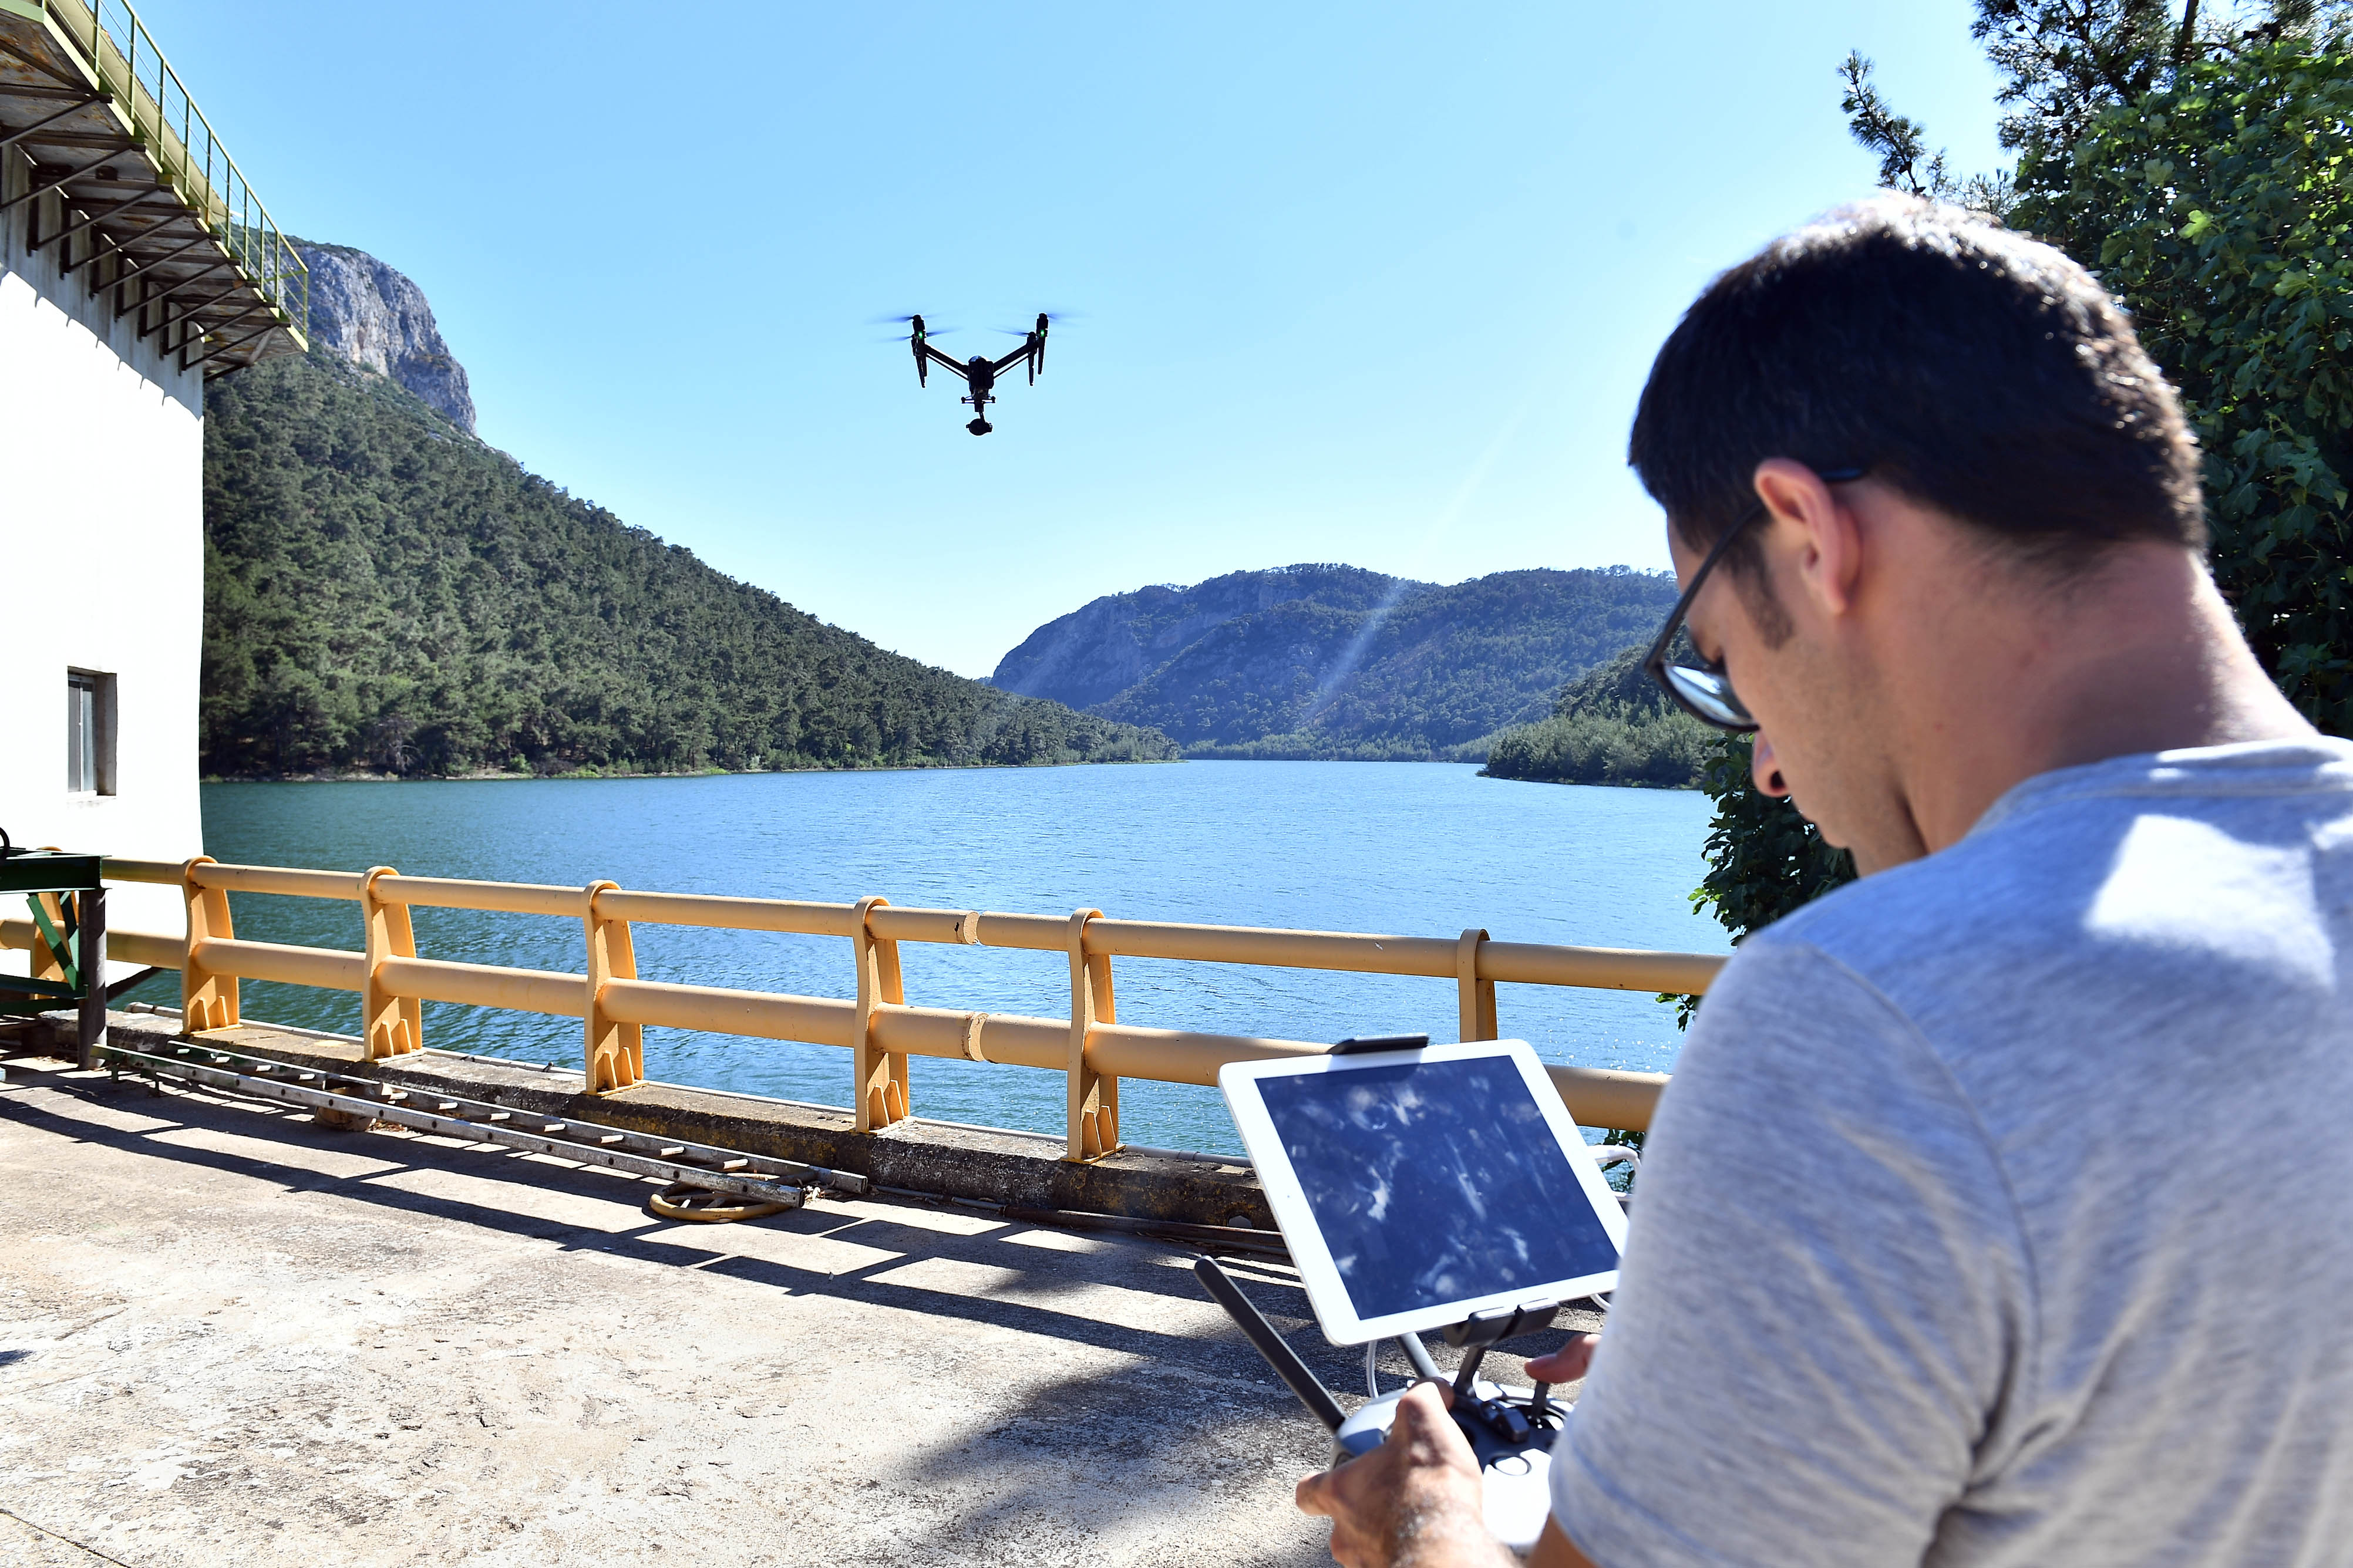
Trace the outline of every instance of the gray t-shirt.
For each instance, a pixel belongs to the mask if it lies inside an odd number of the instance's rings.
[[[2253,743],[2128,757],[2034,777],[2005,795],[1959,844],[1810,905],[1745,942],[1701,1010],[1654,1124],[1609,1326],[1553,1471],[1556,1515],[1601,1568],[1650,1564],[2290,1566],[2353,1563],[2353,743]]]

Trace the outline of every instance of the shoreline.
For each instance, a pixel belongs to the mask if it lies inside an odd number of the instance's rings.
[[[411,774],[360,771],[301,773],[200,774],[199,784],[255,784],[532,782],[723,777],[802,773],[976,771],[1018,771],[1097,766],[1167,765],[1188,760],[1179,757],[1094,762],[989,763],[813,764],[778,768],[715,768],[639,771],[586,769],[544,773],[484,769],[459,773]]]

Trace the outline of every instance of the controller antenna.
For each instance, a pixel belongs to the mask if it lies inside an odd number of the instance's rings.
[[[1336,1433],[1346,1416],[1311,1370],[1212,1258],[1198,1257],[1192,1269],[1210,1296],[1225,1310],[1291,1390],[1327,1429]]]

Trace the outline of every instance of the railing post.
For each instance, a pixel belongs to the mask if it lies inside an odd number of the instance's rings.
[[[393,868],[378,866],[360,875],[359,894],[364,926],[365,974],[362,996],[362,1035],[369,1059],[381,1059],[422,1050],[420,1001],[394,995],[383,988],[380,967],[390,957],[415,957],[412,919],[406,904],[379,899],[375,885],[378,877],[397,874]]]
[[[1493,1040],[1499,1037],[1494,982],[1477,977],[1478,945],[1489,938],[1484,928],[1469,928],[1462,932],[1458,944],[1459,1039],[1462,1041]]]
[[[213,858],[200,855],[186,861],[183,868],[183,887],[187,915],[181,973],[184,1032],[191,1034],[237,1026],[241,1023],[238,980],[233,975],[216,973],[205,968],[197,959],[200,944],[210,940],[230,940],[234,934],[227,891],[201,887],[194,878],[197,866],[214,863]]]
[[[1100,909],[1080,909],[1070,917],[1068,941],[1071,982],[1071,1023],[1067,1070],[1068,1126],[1067,1160],[1092,1161],[1119,1149],[1118,1079],[1092,1069],[1086,1060],[1087,1041],[1094,1025],[1116,1022],[1109,954],[1089,954],[1084,937],[1088,921],[1102,915]]]
[[[853,1054],[855,1130],[862,1133],[879,1131],[910,1115],[908,1057],[881,1051],[871,1042],[871,1023],[877,1007],[882,1005],[904,1005],[903,982],[897,941],[874,938],[868,920],[872,910],[889,902],[879,895],[858,901],[852,935],[857,966],[856,1003],[853,1025]]]
[[[598,895],[619,885],[607,879],[590,883],[585,890],[584,911],[586,942],[586,1091],[594,1094],[631,1088],[643,1080],[642,1026],[612,1021],[604,1010],[603,991],[609,979],[637,979],[632,937],[627,921],[604,917],[597,909]]]

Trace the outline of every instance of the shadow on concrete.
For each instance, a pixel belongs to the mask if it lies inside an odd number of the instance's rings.
[[[731,1250],[724,1228],[649,1220],[640,1228],[617,1232],[387,1184],[392,1177],[428,1172],[512,1182],[518,1186],[636,1206],[651,1183],[598,1168],[554,1163],[497,1146],[465,1146],[419,1136],[327,1131],[290,1107],[180,1091],[156,1096],[144,1082],[33,1068],[19,1060],[0,1097],[0,1119],[69,1140],[265,1182],[289,1193],[328,1193],[397,1214],[460,1224],[664,1266],[699,1269],[799,1295],[831,1296],[1176,1361],[1210,1372],[1247,1367],[1249,1376],[1271,1378],[1237,1331],[1203,1336],[1108,1323],[1037,1304],[1099,1283],[1198,1301],[1198,1285],[1183,1268],[1135,1268],[1138,1251],[1182,1258],[1182,1250],[1143,1240],[1102,1241],[1102,1251],[1031,1251],[1005,1241],[1038,1227],[1001,1221],[973,1236],[815,1206],[746,1224],[851,1240],[892,1255],[857,1268],[830,1274]],[[1361,1387],[1360,1352],[1334,1352],[1313,1327],[1299,1286],[1266,1266],[1235,1261],[1231,1268],[1257,1304],[1338,1387]],[[976,1263],[1023,1277],[1012,1289],[982,1297],[875,1279],[923,1258]],[[267,1139],[303,1152],[364,1156],[372,1168],[351,1175],[170,1140],[191,1131]],[[33,1105],[18,1090],[37,1087],[120,1112],[165,1111],[154,1126],[124,1130]]]
[[[1166,1366],[1137,1366],[1098,1376],[1072,1376],[1041,1387],[964,1440],[918,1454],[885,1484],[911,1498],[950,1502],[950,1512],[909,1509],[922,1524],[891,1537],[890,1561],[1040,1561],[1039,1546],[1063,1532],[1165,1542],[1168,1562],[1201,1561],[1185,1549],[1188,1527],[1208,1536],[1222,1510],[1264,1515],[1270,1488],[1286,1499],[1295,1479],[1324,1465],[1329,1446],[1322,1428],[1284,1390],[1254,1381],[1266,1369],[1238,1340],[1231,1353],[1214,1357],[1220,1376],[1174,1376]],[[1246,1555],[1234,1555],[1229,1539],[1220,1542],[1214,1560],[1264,1568],[1298,1568],[1327,1561],[1323,1524],[1284,1514],[1288,1525]],[[1088,1474],[1119,1476],[1119,1485],[1089,1484]]]

